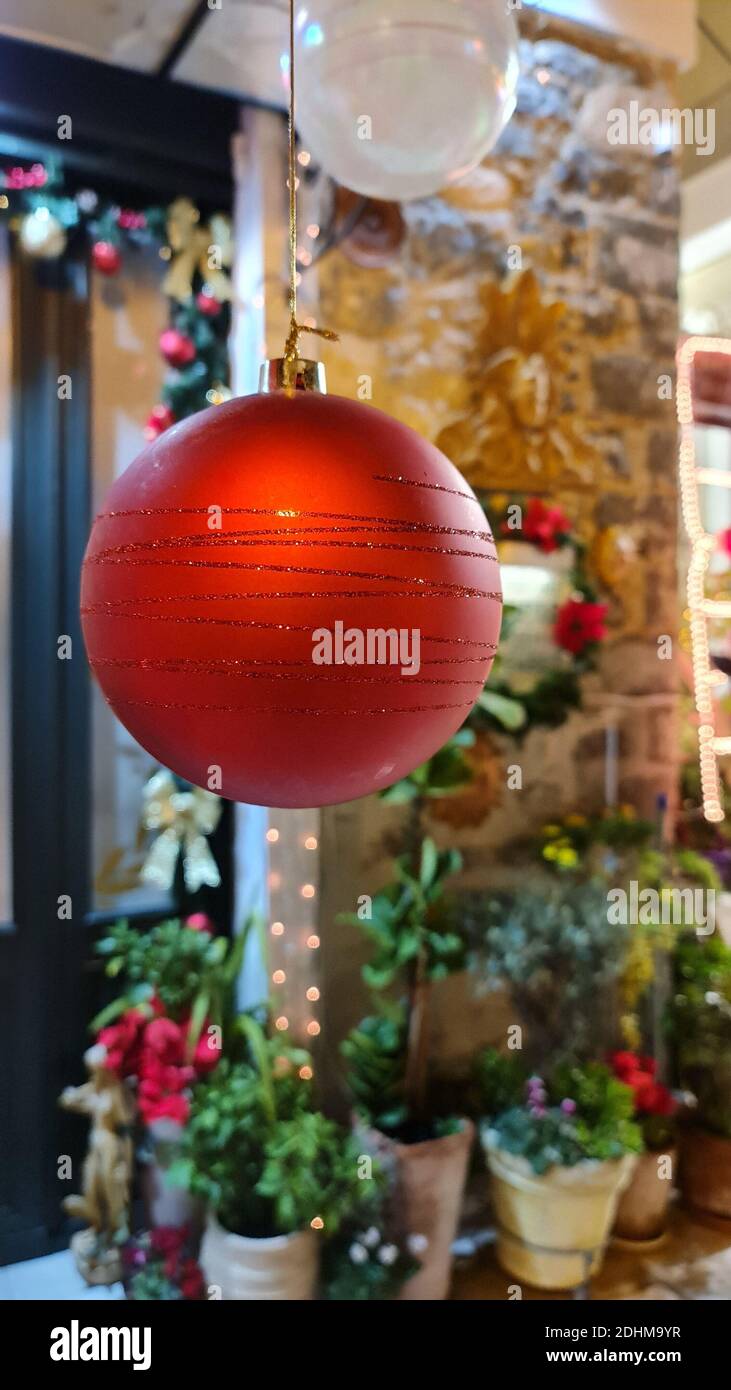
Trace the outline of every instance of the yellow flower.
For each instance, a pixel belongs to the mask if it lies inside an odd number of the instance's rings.
[[[555,845],[549,844],[543,849],[543,857],[547,860],[552,861],[557,859],[559,851]]]
[[[585,816],[578,813],[572,813],[565,818],[565,825],[576,827],[586,825],[587,819]]]
[[[555,838],[561,834],[561,825],[548,824],[543,827],[542,834],[548,838]]]
[[[624,804],[619,807],[619,814],[625,818],[631,820],[636,819],[636,810],[631,804]]]
[[[559,849],[556,856],[559,864],[565,868],[575,868],[579,861],[578,855],[576,851],[573,847],[568,846]]]
[[[639,1049],[642,1040],[637,1018],[634,1014],[626,1014],[620,1018],[620,1028],[623,1040],[625,1044],[630,1050],[635,1051]]]

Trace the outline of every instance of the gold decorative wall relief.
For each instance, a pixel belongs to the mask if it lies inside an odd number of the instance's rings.
[[[519,274],[505,289],[491,281],[481,288],[480,297],[484,312],[484,325],[477,335],[472,366],[469,370],[471,392],[466,414],[441,431],[436,442],[475,488],[533,488],[539,484],[564,484],[573,488],[591,484],[596,452],[585,436],[585,426],[566,398],[568,358],[560,333],[569,309],[560,300],[544,304],[536,275],[531,270]]]

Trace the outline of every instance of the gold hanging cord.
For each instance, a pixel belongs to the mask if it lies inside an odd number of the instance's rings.
[[[299,355],[299,337],[302,332],[308,332],[331,341],[338,341],[338,334],[330,330],[300,324],[297,319],[297,236],[295,98],[294,13],[294,0],[289,0],[289,114],[288,129],[289,151],[289,296],[290,316],[289,329],[284,352],[284,377],[286,388],[293,391],[296,380],[296,365]]]

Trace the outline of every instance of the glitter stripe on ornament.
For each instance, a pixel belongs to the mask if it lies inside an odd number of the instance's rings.
[[[275,591],[267,590],[224,594],[190,594],[159,596],[155,595],[131,596],[108,601],[112,604],[134,603],[151,604],[199,601],[206,602],[218,602],[222,601],[243,602],[251,600],[293,599],[322,600],[323,594],[322,590],[304,591]],[[479,590],[459,585],[452,585],[451,590],[443,593],[426,589],[408,590],[327,590],[326,599],[339,598],[376,600],[386,597],[412,599],[449,599],[453,597],[487,599],[502,603],[501,592]]]
[[[431,490],[457,497],[480,506],[480,504],[474,495],[464,493],[437,483],[429,483],[418,480],[410,479],[400,475],[375,475],[371,477],[376,481]]]
[[[111,556],[167,549],[186,548],[190,546],[205,546],[215,548],[230,546],[250,547],[271,544],[271,539],[263,534],[255,539],[240,539],[245,533],[212,533],[208,535],[184,535],[103,547],[90,558],[96,563]],[[410,544],[401,542],[321,540],[294,538],[287,534],[285,538],[275,541],[278,548],[293,547],[332,548],[377,551],[381,550],[411,553],[436,554],[479,560],[497,560],[497,554],[492,552],[466,550],[447,547]]]
[[[191,669],[209,667],[211,663],[208,659],[184,656],[167,658],[134,658],[95,657],[89,656],[90,664],[101,666],[126,666],[135,668],[139,665],[167,669],[179,668]],[[237,658],[211,658],[219,667],[231,667],[272,666],[307,669],[313,665],[311,658],[292,659],[268,657],[257,658],[248,655]],[[485,664],[485,656],[475,657],[460,656],[449,658],[432,658],[421,661],[421,666],[430,666],[452,664]],[[340,672],[346,663],[336,663]]]
[[[250,619],[235,619],[169,614],[137,613],[118,609],[118,604],[133,599],[101,601],[80,607],[81,616],[96,616],[147,621],[170,622],[182,624],[230,626],[241,629],[251,629],[286,632],[312,632],[312,624],[292,624],[267,622]],[[497,644],[475,639],[421,634],[421,642],[429,642],[462,645],[479,648],[486,653],[495,653]],[[464,658],[481,662],[488,657]],[[462,658],[446,658],[443,660],[462,660]]]
[[[307,673],[299,671],[262,671],[246,669],[233,669],[215,658],[191,660],[187,658],[97,658],[89,655],[88,660],[93,669],[107,668],[160,671],[174,674],[184,672],[192,668],[204,674],[267,681],[279,680],[302,681],[316,681],[324,685],[328,683],[343,688],[343,664],[338,664],[324,669],[311,670]],[[402,673],[382,673],[377,676],[355,675],[349,665],[347,684],[401,684],[406,680],[410,686],[429,685],[452,685],[464,684],[474,688],[474,678],[466,678],[406,676]],[[252,663],[243,658],[239,665],[248,668]],[[313,662],[302,663],[312,668]]]
[[[446,595],[467,593],[481,597],[489,597],[486,591],[445,580],[434,580],[427,576],[413,576],[397,574],[301,565],[280,565],[269,562],[199,560],[189,559],[182,562],[175,558],[142,557],[108,557],[101,553],[89,557],[87,564],[125,564],[131,566],[166,566],[175,568],[232,569],[248,572],[280,574],[310,575],[332,578],[372,580],[378,582],[405,582],[427,587],[438,595],[442,590]],[[314,596],[321,597],[321,590]]]
[[[297,510],[287,511],[281,508],[229,507],[219,508],[221,516],[252,515],[314,519],[318,518],[329,521],[346,521],[360,523],[368,522],[387,525],[407,530],[417,530],[435,534],[461,534],[493,541],[492,535],[488,532],[469,529],[448,527],[424,521],[345,512],[333,512],[318,510]],[[210,508],[206,506],[194,507],[173,507],[114,510],[99,513],[96,521],[142,516],[147,517],[197,515],[210,517]],[[454,495],[466,497],[465,494],[455,493]]]
[[[198,703],[193,704],[151,700],[129,700],[115,699],[113,709],[144,707],[184,711],[204,711],[239,714],[308,715],[328,715],[334,718],[344,716],[409,714],[472,708],[474,701],[445,704],[413,705],[405,707],[344,708],[340,707],[292,707],[269,704],[262,706],[250,706]]]

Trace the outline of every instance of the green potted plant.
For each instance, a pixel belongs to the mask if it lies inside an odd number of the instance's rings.
[[[469,941],[469,961],[480,990],[508,989],[517,1019],[525,1031],[525,1053],[535,1066],[553,1065],[562,1058],[584,1060],[603,1055],[616,1041],[616,989],[625,964],[629,929],[608,922],[606,888],[598,883],[559,882],[541,890],[525,889],[517,892],[465,897],[460,904],[463,925]]]
[[[680,1185],[687,1204],[701,1218],[728,1228],[731,1218],[731,949],[716,935],[705,938],[687,935],[678,944],[675,959],[675,992],[668,1012],[680,1083],[690,1091],[696,1103],[681,1128]]]
[[[214,935],[212,921],[200,913],[188,918],[164,921],[143,932],[132,927],[123,919],[95,947],[104,960],[106,975],[118,985],[119,993],[90,1023],[97,1042],[106,1049],[106,1065],[128,1084],[134,1096],[140,1135],[137,1155],[141,1163],[141,1184],[146,1210],[146,1224],[151,1227],[174,1227],[197,1221],[199,1212],[187,1193],[170,1185],[167,1175],[188,1116],[191,1087],[195,1080],[215,1068],[234,1025],[236,983],[249,933],[257,923],[252,916],[233,940]]]
[[[490,1174],[497,1225],[497,1256],[504,1269],[518,1280],[543,1289],[560,1290],[580,1286],[600,1265],[620,1194],[630,1179],[637,1155],[642,1149],[642,1135],[633,1117],[633,1091],[615,1078],[609,1068],[598,1061],[579,1065],[560,1065],[546,1082],[536,1075],[529,1077],[507,1108],[487,1119],[481,1131]],[[511,1077],[503,1073],[498,1079],[504,1096],[518,1085],[517,1065]]]
[[[640,1156],[630,1182],[622,1194],[617,1211],[613,1233],[614,1241],[635,1249],[640,1244],[655,1244],[664,1237],[676,1166],[678,1103],[669,1088],[657,1080],[655,1059],[624,1050],[613,1053],[609,1060],[615,1076],[632,1090],[634,1101],[634,1117],[640,1127],[645,1151]]]
[[[392,882],[373,898],[370,918],[363,920],[357,913],[341,918],[362,927],[374,945],[374,954],[363,970],[364,980],[379,997],[385,991],[398,991],[398,1000],[380,1003],[377,1013],[363,1020],[341,1044],[348,1066],[347,1081],[365,1141],[391,1171],[407,1229],[420,1234],[427,1241],[420,1270],[404,1284],[399,1296],[404,1299],[443,1299],[447,1294],[451,1265],[451,1247],[456,1231],[474,1128],[468,1119],[437,1114],[430,1090],[428,1036],[431,993],[436,983],[464,966],[466,950],[445,894],[445,883],[461,864],[456,851],[438,851],[431,839],[420,840],[418,821],[413,821],[411,850],[394,861]]]
[[[199,1258],[207,1286],[219,1289],[224,1300],[302,1300],[316,1297],[318,1274],[318,1234],[335,1235],[344,1219],[362,1207],[365,1219],[378,1180],[366,1181],[359,1174],[359,1153],[354,1138],[310,1104],[310,1055],[277,1037],[269,1040],[256,1020],[245,1015],[238,1021],[243,1048],[239,1061],[228,1057],[193,1092],[190,1116],[181,1140],[181,1151],[171,1170],[170,1177],[207,1202],[208,1218]]]

